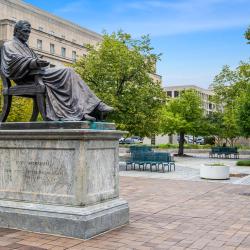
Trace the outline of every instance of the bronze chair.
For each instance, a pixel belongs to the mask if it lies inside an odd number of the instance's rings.
[[[17,96],[21,97],[32,98],[33,100],[33,110],[32,115],[30,121],[36,121],[39,113],[40,112],[43,119],[44,120],[46,120],[45,96],[45,90],[46,92],[45,86],[42,80],[42,70],[32,70],[29,74],[30,76],[34,76],[34,83],[30,84],[26,84],[11,86],[11,81],[7,78],[0,72],[2,80],[3,86],[3,106],[2,113],[0,117],[0,122],[4,122],[6,121],[9,114],[12,102],[12,96]],[[0,61],[1,59],[1,54],[0,56]]]

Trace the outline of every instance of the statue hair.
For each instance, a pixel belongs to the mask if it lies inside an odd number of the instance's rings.
[[[31,24],[27,21],[23,20],[21,20],[17,22],[16,23],[14,27],[14,37],[17,31],[22,29],[24,25],[26,25],[30,27],[31,27]]]

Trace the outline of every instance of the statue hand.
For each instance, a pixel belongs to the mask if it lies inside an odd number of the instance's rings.
[[[50,63],[48,61],[40,59],[37,59],[36,62],[39,67],[47,67]]]

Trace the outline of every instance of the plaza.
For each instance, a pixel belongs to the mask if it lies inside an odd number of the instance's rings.
[[[1,228],[0,249],[4,250],[15,249],[29,250],[50,249],[70,249],[74,250],[87,249],[158,249],[229,249],[250,249],[250,196],[250,186],[246,176],[242,178],[238,177],[232,177],[227,181],[213,181],[201,180],[198,176],[200,163],[208,160],[206,155],[201,153],[191,158],[176,158],[176,171],[164,173],[132,171],[120,171],[120,196],[128,201],[130,209],[130,220],[129,224],[85,241],[78,239],[68,238],[45,234],[34,233],[12,229]],[[250,169],[235,166],[235,160],[220,160],[226,162],[231,166],[231,173],[250,173]],[[242,157],[247,159],[247,155]]]
[[[116,250],[215,249],[250,249],[250,146],[250,63],[248,59],[250,39],[249,12],[250,6],[246,1],[233,1],[229,4],[224,1],[173,1],[167,0],[147,1],[88,1],[68,1],[0,0],[0,43],[1,47],[0,120],[0,250],[39,250],[46,249],[59,250],[112,249]],[[121,137],[129,137],[123,140],[127,145],[119,145]],[[33,106],[27,101],[26,97],[33,98]],[[238,166],[239,159],[244,161]],[[136,142],[131,138],[140,138]]]

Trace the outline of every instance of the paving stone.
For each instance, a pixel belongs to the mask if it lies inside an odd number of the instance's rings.
[[[86,241],[78,239],[66,238],[53,235],[39,234],[29,232],[14,230],[0,228],[0,250],[18,249],[25,250],[30,250],[51,249],[58,250],[69,249],[73,250],[90,249],[137,249],[146,250],[150,249],[154,250],[171,249],[229,249],[250,249],[250,198],[239,194],[247,189],[245,185],[234,185],[229,183],[196,181],[184,180],[172,180],[157,178],[151,178],[121,177],[120,182],[121,197],[125,198],[129,202],[131,218],[137,218],[130,221],[130,224],[112,231],[106,233]]]

